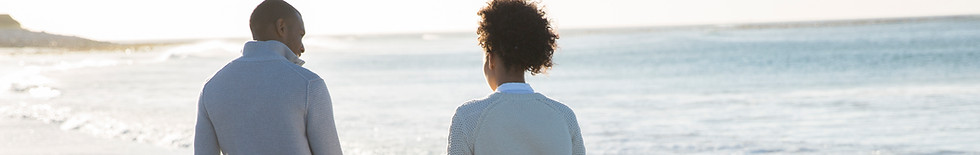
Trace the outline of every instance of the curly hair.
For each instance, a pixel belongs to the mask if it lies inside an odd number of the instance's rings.
[[[544,11],[537,7],[537,3],[524,0],[490,0],[487,6],[481,9],[478,13],[482,18],[477,29],[478,41],[483,48],[487,55],[492,54],[502,59],[506,68],[532,72],[531,75],[544,73],[553,66],[552,55],[557,47],[556,41],[559,37],[552,29]]]

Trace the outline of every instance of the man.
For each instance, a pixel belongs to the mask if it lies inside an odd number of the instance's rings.
[[[316,74],[300,66],[305,62],[298,58],[305,50],[301,41],[305,31],[301,14],[289,4],[281,0],[266,0],[255,8],[250,18],[250,24],[253,40],[246,43],[242,52],[242,56],[232,61],[214,75],[205,85],[200,96],[195,139],[195,154],[342,154],[332,113],[332,104],[324,81]]]

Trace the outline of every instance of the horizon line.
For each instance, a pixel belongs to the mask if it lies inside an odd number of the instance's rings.
[[[894,23],[917,22],[937,20],[958,19],[976,19],[980,20],[980,14],[952,14],[948,15],[934,15],[912,16],[893,17],[859,18],[822,19],[812,20],[795,20],[773,21],[749,22],[739,22],[697,23],[685,23],[642,25],[612,26],[586,27],[575,27],[558,29],[557,31],[567,33],[592,32],[610,32],[633,31],[685,28],[710,27],[721,28],[769,28],[815,26],[829,26],[860,25]],[[461,35],[465,33],[473,33],[475,36],[475,30],[447,30],[443,31],[415,31],[393,32],[375,32],[311,34],[307,37],[371,37],[394,36],[431,35]],[[136,39],[112,40],[95,40],[100,41],[126,44],[131,43],[164,42],[177,42],[201,40],[214,40],[249,39],[250,36],[243,35],[241,36],[230,36],[174,38]],[[89,38],[71,34],[58,34],[42,30],[33,32],[40,32],[58,35],[78,37],[89,39]],[[31,30],[24,28],[20,28],[26,30]]]

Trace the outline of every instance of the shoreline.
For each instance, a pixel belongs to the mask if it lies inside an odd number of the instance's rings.
[[[5,137],[0,144],[0,150],[4,150],[4,153],[17,154],[61,154],[65,153],[76,154],[156,154],[164,155],[181,154],[193,154],[192,148],[168,148],[157,146],[150,144],[138,143],[116,139],[99,138],[92,135],[77,132],[67,131],[59,129],[58,124],[45,123],[38,120],[31,120],[13,117],[5,116],[0,118],[0,137]]]

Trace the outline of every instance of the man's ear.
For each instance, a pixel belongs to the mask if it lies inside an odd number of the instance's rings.
[[[276,27],[275,25],[276,36],[278,36],[278,38],[285,38],[286,36],[286,23],[283,18],[280,18],[276,20]]]

